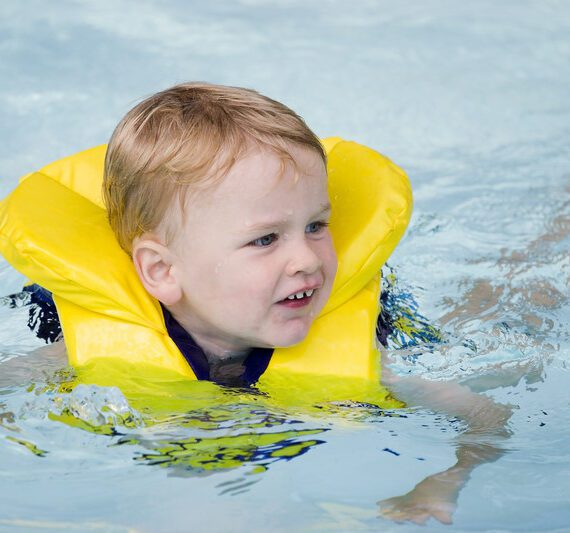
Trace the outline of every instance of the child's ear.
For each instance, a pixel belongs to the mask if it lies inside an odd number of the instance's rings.
[[[132,257],[135,268],[140,279],[147,292],[167,306],[176,304],[182,297],[182,289],[173,273],[172,265],[174,258],[170,250],[165,246],[151,237],[143,236],[136,238],[133,244]]]

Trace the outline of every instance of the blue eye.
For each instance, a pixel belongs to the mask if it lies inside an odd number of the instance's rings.
[[[279,236],[275,233],[270,233],[272,234],[269,234],[254,240],[249,243],[252,246],[261,247],[265,247],[269,246],[275,242]]]
[[[318,222],[313,222],[307,225],[305,229],[305,233],[312,234],[318,233],[328,226],[328,222],[324,221],[316,221]]]

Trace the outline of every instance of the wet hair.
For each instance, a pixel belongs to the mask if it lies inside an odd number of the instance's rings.
[[[180,84],[153,95],[141,102],[128,112],[114,130],[106,152],[103,191],[109,221],[120,245],[127,253],[131,253],[133,240],[144,233],[158,231],[167,242],[173,230],[172,204],[178,199],[182,208],[189,189],[219,182],[239,159],[243,157],[252,147],[271,151],[279,156],[282,162],[294,162],[291,152],[292,147],[303,147],[315,151],[326,164],[326,156],[319,140],[299,115],[283,104],[249,89],[216,85],[198,82]]]

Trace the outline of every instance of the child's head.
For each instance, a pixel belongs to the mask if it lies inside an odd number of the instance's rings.
[[[284,160],[291,160],[291,146],[301,146],[313,151],[325,162],[326,157],[319,140],[299,116],[287,107],[252,90],[201,83],[185,83],[155,94],[141,102],[128,112],[115,129],[109,143],[105,164],[104,196],[110,223],[122,248],[131,254],[134,239],[144,233],[161,231],[167,240],[177,227],[177,221],[170,215],[177,199],[184,199],[187,193],[200,188],[207,188],[219,181],[243,155],[253,147],[267,149]]]
[[[248,89],[189,83],[163,91],[138,104],[122,119],[112,136],[106,157],[104,191],[110,223],[122,248],[132,255],[137,272],[148,292],[160,300],[203,347],[214,352],[233,351],[253,346],[289,345],[301,341],[328,298],[336,270],[336,258],[326,223],[329,216],[325,155],[320,142],[299,116],[282,104]],[[292,295],[306,291],[304,298],[290,299]]]

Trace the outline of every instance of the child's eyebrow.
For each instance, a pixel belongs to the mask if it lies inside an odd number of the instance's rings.
[[[262,231],[274,229],[278,225],[283,222],[283,219],[275,219],[271,220],[268,220],[256,223],[247,224],[246,229],[248,233],[262,232]],[[328,216],[332,208],[330,201],[325,203],[321,204],[319,211],[315,215],[310,218],[312,219],[317,219],[324,216]]]

